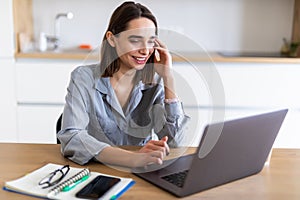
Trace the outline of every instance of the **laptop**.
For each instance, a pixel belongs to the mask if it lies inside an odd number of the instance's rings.
[[[183,197],[189,195],[239,179],[258,173],[263,169],[264,165],[288,110],[281,110],[218,123],[211,124],[206,126],[199,145],[195,154],[183,156],[175,159],[164,161],[163,166],[154,165],[150,165],[145,168],[135,168],[133,171],[134,174],[179,197]]]

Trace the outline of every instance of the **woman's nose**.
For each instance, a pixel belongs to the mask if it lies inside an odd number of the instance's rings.
[[[145,55],[149,54],[150,50],[153,49],[153,46],[150,45],[146,42],[144,43],[143,44],[139,49],[139,51],[140,53]]]
[[[150,48],[144,47],[140,49],[139,48],[139,53],[140,53],[144,55],[148,55],[150,50],[148,49]]]

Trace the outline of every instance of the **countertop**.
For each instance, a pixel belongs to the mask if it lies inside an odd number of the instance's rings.
[[[300,63],[300,58],[276,57],[266,57],[262,56],[256,57],[252,56],[246,57],[248,56],[225,56],[217,52],[209,52],[208,54],[193,52],[184,52],[180,53],[174,53],[172,56],[174,62],[182,62],[186,61],[191,62],[208,62],[212,61],[217,62],[246,62],[269,63]],[[15,53],[15,58],[18,59],[58,59],[92,60],[99,60],[100,56],[94,52],[85,51],[81,52],[63,52],[59,53],[55,52],[42,52],[20,53]]]

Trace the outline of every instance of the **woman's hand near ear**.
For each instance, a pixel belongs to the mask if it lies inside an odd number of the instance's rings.
[[[155,51],[158,51],[159,55],[159,60],[158,60],[155,55],[155,61],[154,68],[157,73],[163,78],[164,83],[165,95],[165,99],[173,99],[177,98],[177,96],[175,90],[175,82],[172,69],[172,58],[165,44],[163,44],[160,40],[156,39],[156,42]]]
[[[165,44],[164,44],[158,39],[156,39],[155,43],[156,43],[155,47],[154,54],[159,54],[159,59],[156,55],[155,58],[155,63],[154,67],[156,72],[163,78],[170,76],[171,76],[172,66],[172,58]]]

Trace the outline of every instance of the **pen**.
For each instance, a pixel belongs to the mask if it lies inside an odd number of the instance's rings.
[[[70,191],[72,189],[77,185],[82,182],[88,179],[89,177],[89,175],[86,175],[84,176],[80,179],[73,183],[69,185],[64,187],[62,190],[64,192]]]
[[[111,196],[110,200],[116,200],[124,193],[132,186],[135,184],[135,181],[131,181],[129,184],[118,193],[115,195]]]

